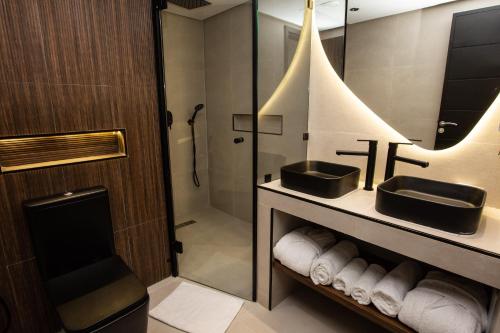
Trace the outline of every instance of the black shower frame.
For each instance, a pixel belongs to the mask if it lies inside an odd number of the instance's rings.
[[[179,275],[177,252],[179,245],[176,238],[175,230],[172,179],[170,160],[169,134],[166,104],[166,90],[167,83],[165,77],[165,72],[163,54],[162,25],[161,11],[167,8],[167,0],[152,0],[152,10],[153,32],[155,51],[155,63],[159,121],[161,146],[162,164],[164,187],[164,193],[166,201],[167,231],[167,235],[171,261],[171,270],[174,277]],[[256,302],[257,280],[257,211],[258,143],[258,93],[257,89],[258,71],[258,0],[251,0],[252,6],[252,123],[253,127],[252,132],[252,176],[253,180],[252,197],[252,301]]]

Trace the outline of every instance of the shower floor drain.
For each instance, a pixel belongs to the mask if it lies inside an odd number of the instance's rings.
[[[193,224],[198,223],[194,220],[190,220],[186,222],[184,222],[176,226],[175,227],[176,230],[181,228],[186,227]]]

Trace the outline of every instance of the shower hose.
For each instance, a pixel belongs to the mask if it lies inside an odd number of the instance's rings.
[[[194,120],[189,121],[189,123],[191,127],[192,140],[193,156],[193,171],[192,176],[193,182],[196,187],[200,187],[200,184],[197,172],[196,150],[195,133],[195,124]]]

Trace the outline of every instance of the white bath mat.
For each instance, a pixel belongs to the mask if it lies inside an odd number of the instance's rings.
[[[243,304],[243,300],[212,289],[184,282],[182,282],[177,288],[149,313],[151,317],[163,322],[178,329],[191,333],[224,333],[227,329],[239,311]]]

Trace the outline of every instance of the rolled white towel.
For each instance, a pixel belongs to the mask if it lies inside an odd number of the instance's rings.
[[[352,289],[351,294],[352,298],[356,300],[359,304],[366,305],[370,305],[370,297],[372,293],[373,289],[380,280],[385,276],[387,272],[382,266],[375,264],[371,264],[365,271],[360,278],[354,285]]]
[[[310,275],[314,284],[329,285],[333,283],[334,276],[340,272],[347,264],[350,260],[358,255],[358,250],[355,244],[344,239],[324,253],[318,258],[314,260],[311,266]]]
[[[335,243],[335,235],[329,230],[310,227],[302,227],[291,232],[283,236],[277,243],[273,249],[274,257],[280,261],[285,266],[305,276],[309,276],[310,270],[313,260],[319,257],[324,251]]]
[[[321,249],[321,254],[325,252],[326,250],[330,248],[336,243],[336,239],[334,233],[328,229],[313,227],[306,227],[306,231],[305,231],[304,235],[308,237],[318,245]]]
[[[409,290],[411,290],[422,277],[423,272],[421,266],[417,263],[413,261],[405,261],[398,266],[385,276],[382,280],[378,282],[374,289],[371,296],[371,300],[378,310],[384,314],[392,317],[396,317],[401,309],[405,297]]]
[[[347,296],[351,295],[351,290],[354,285],[362,275],[366,269],[368,265],[364,259],[360,258],[355,258],[348,263],[334,278],[333,287],[338,290],[344,291],[344,294]]]
[[[477,283],[464,278],[440,272],[430,272],[417,286],[414,290],[410,291],[405,298],[402,308],[398,316],[399,320],[420,333],[479,333],[485,330],[487,326],[487,296],[484,287]]]

